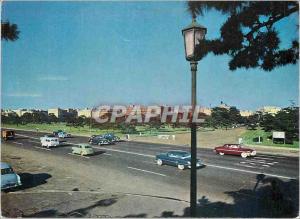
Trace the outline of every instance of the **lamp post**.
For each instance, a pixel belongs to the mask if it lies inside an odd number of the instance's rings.
[[[184,36],[185,54],[186,60],[190,62],[192,76],[191,91],[192,115],[194,115],[194,111],[196,106],[196,81],[197,65],[199,60],[195,51],[197,46],[201,46],[200,41],[204,39],[207,31],[205,27],[200,25],[196,23],[196,19],[194,17],[192,23],[187,27],[182,30],[183,38]],[[190,213],[192,217],[196,217],[197,199],[197,172],[196,168],[197,156],[197,144],[196,127],[197,129],[196,123],[191,122],[191,162],[190,185]]]

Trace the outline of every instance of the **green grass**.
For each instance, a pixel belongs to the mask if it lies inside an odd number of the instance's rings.
[[[136,128],[137,132],[142,134],[144,136],[153,136],[161,134],[172,134],[185,133],[189,131],[189,129],[184,127],[180,128],[173,128],[169,126],[165,126],[161,127],[158,129],[154,128],[150,128],[150,127],[146,125],[147,126],[136,126]]]
[[[2,126],[9,128],[16,128],[28,130],[34,130],[39,129],[39,131],[52,132],[56,130],[63,130],[74,135],[78,134],[83,135],[89,136],[95,134],[113,133],[120,137],[120,136],[124,136],[124,134],[122,134],[120,129],[106,129],[92,128],[91,130],[89,126],[79,127],[74,127],[68,126],[64,123],[41,124],[30,123],[28,124],[23,125],[7,124],[2,124]],[[144,136],[152,136],[160,134],[169,133],[185,133],[189,131],[189,129],[187,128],[174,128],[167,126],[159,128],[160,129],[151,128],[148,126],[136,126],[136,131],[137,129],[138,134],[134,134],[133,136],[137,135],[138,136],[140,132]]]
[[[65,131],[74,135],[79,134],[88,136],[96,134],[113,133],[117,135],[117,136],[121,136],[122,135],[120,130],[108,129],[100,129],[92,128],[91,130],[89,126],[79,127],[72,127],[68,126],[64,123],[41,124],[36,124],[30,123],[29,124],[21,125],[6,124],[2,124],[3,127],[12,128],[16,128],[28,130],[35,130],[37,129],[42,132],[42,131],[47,132],[52,132],[56,130],[61,130]]]
[[[299,148],[299,141],[294,141],[293,144],[274,144],[272,141],[272,139],[268,139],[269,136],[272,136],[272,132],[265,132],[265,131],[261,129],[256,129],[258,130],[248,130],[244,133],[242,135],[243,141],[245,144],[258,145],[271,146],[280,147],[295,148]],[[263,138],[263,139],[261,143],[254,142],[253,139],[259,136]]]

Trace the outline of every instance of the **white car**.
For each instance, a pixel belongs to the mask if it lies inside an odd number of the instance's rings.
[[[40,138],[41,142],[41,146],[44,147],[48,147],[46,148],[58,146],[59,144],[59,138],[55,137],[54,137],[44,136],[46,137],[42,137]]]

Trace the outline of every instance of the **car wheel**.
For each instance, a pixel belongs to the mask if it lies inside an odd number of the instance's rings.
[[[157,163],[160,167],[163,163],[162,160],[158,159],[157,162]]]
[[[247,154],[245,153],[241,153],[241,157],[244,158],[248,157],[247,156]]]
[[[225,154],[222,152],[218,152],[220,153],[218,154],[223,156]]]
[[[100,141],[98,144],[100,147],[102,145]]]
[[[177,169],[184,170],[185,166],[180,164],[179,163],[177,167],[179,168]]]
[[[251,156],[255,156],[256,155],[256,151],[252,151],[251,154]]]

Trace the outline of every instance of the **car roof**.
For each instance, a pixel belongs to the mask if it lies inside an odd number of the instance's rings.
[[[173,151],[168,151],[168,153],[189,153],[190,155],[190,152],[181,150],[171,150]]]
[[[225,145],[232,146],[230,145],[239,146],[242,144],[223,144]]]
[[[85,143],[81,144],[76,144],[76,146],[89,146],[90,148],[90,145],[88,144],[83,144]]]
[[[45,136],[46,139],[59,139],[57,137],[53,136]]]
[[[1,163],[1,169],[4,169],[11,168],[11,167],[8,163],[2,162]]]

